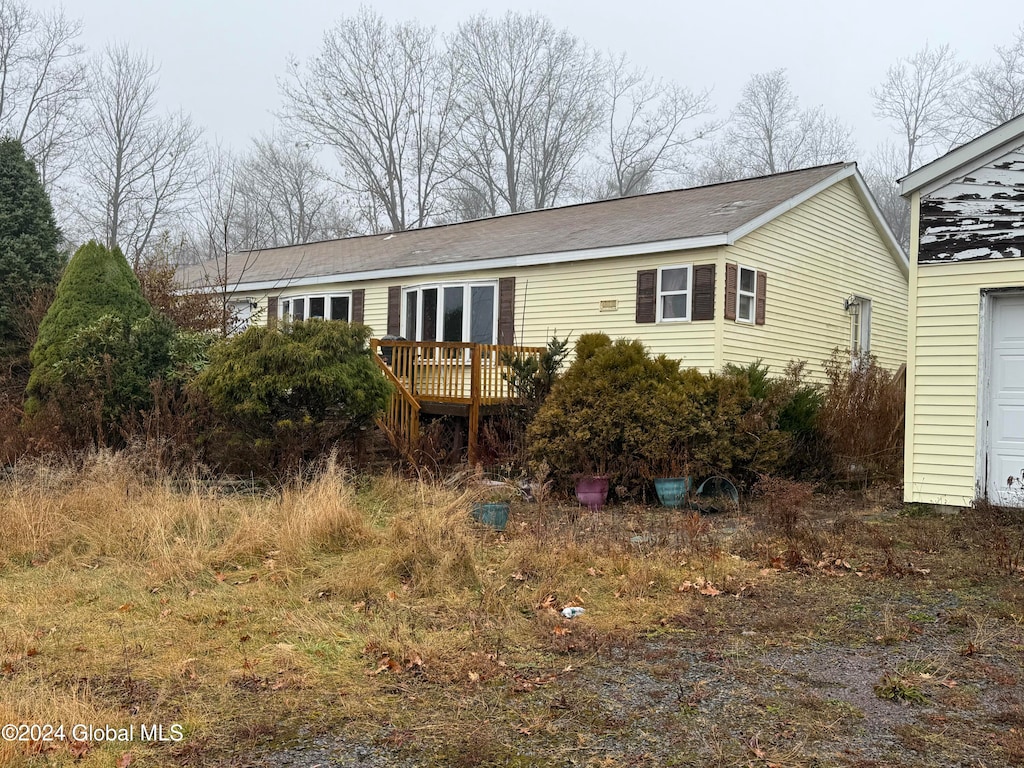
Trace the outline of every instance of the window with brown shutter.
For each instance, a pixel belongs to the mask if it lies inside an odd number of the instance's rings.
[[[398,286],[389,286],[388,291],[387,318],[387,335],[394,336],[399,336],[401,331],[401,313],[402,289],[400,285]]]
[[[736,320],[736,314],[738,290],[738,272],[737,265],[732,263],[726,263],[726,270],[724,313],[725,320]]]
[[[511,345],[515,343],[515,326],[514,322],[515,308],[515,277],[505,277],[498,280],[498,319],[497,324],[498,336],[497,343],[503,345]]]
[[[693,280],[692,317],[694,321],[714,319],[715,294],[715,273],[716,269],[714,264],[706,264],[693,267]]]
[[[766,300],[766,273],[758,270],[757,275],[756,298],[755,321],[755,325],[765,325]]]
[[[278,296],[270,296],[267,300],[267,326],[272,328],[276,326],[278,321]]]
[[[351,309],[351,322],[356,323],[363,323],[365,311],[365,289],[354,289],[351,295],[352,300]]]
[[[657,316],[656,302],[657,298],[657,270],[639,270],[637,274],[636,309],[636,323],[655,323]]]

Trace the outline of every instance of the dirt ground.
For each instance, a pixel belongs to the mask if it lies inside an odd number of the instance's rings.
[[[380,692],[394,716],[270,738],[221,765],[317,767],[336,766],[839,766],[869,768],[886,766],[990,768],[1024,764],[1024,578],[1021,525],[992,517],[941,515],[887,501],[854,504],[841,497],[817,500],[813,513],[785,536],[767,536],[762,515],[736,512],[704,516],[699,530],[662,525],[664,512],[612,511],[579,522],[573,532],[551,530],[553,544],[561,536],[628,537],[637,550],[715,548],[718,557],[761,561],[758,578],[740,584],[712,577],[680,588],[679,600],[642,626],[623,618],[617,632],[589,633],[592,615],[556,620],[561,642],[552,645],[548,664],[449,690],[425,680],[381,681]],[[515,649],[507,649],[498,662],[514,667]]]

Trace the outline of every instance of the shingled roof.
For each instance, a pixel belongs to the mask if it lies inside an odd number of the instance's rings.
[[[507,215],[395,233],[355,237],[231,254],[228,259],[228,282],[239,290],[363,279],[382,276],[417,275],[497,266],[572,260],[628,252],[662,251],[724,244],[757,228],[808,196],[852,175],[859,179],[854,164],[838,163],[751,179]],[[223,273],[223,261],[183,268],[179,273],[179,283],[191,287],[224,281],[210,279]]]

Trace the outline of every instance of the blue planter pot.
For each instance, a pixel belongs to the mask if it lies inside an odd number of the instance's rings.
[[[473,519],[483,524],[488,525],[500,532],[505,530],[510,512],[510,505],[506,502],[482,502],[473,504],[472,515]]]
[[[655,487],[659,500],[663,506],[671,508],[679,508],[686,502],[687,494],[691,485],[691,479],[688,475],[687,477],[669,478],[659,478],[654,480]]]

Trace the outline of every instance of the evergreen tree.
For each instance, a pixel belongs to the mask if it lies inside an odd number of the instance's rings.
[[[142,294],[139,283],[119,249],[109,250],[93,240],[79,248],[69,263],[57,287],[56,296],[40,325],[38,338],[30,356],[32,367],[27,389],[26,413],[33,415],[43,403],[70,383],[65,378],[70,371],[65,361],[73,348],[79,349],[83,340],[81,335],[109,317],[115,318],[128,335],[134,323],[151,315],[151,309]]]
[[[61,238],[49,199],[40,181],[34,165],[28,158],[21,143],[14,139],[0,139],[0,343],[8,353],[17,352],[20,340],[15,314],[23,310],[35,289],[56,283],[63,261],[58,248]]]

